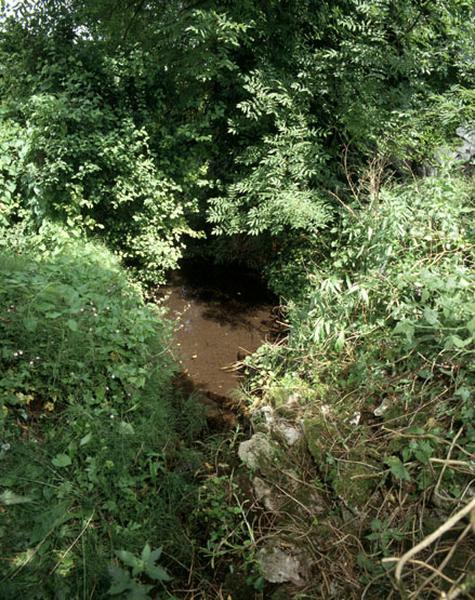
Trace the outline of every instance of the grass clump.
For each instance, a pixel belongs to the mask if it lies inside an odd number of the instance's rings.
[[[170,576],[181,572],[180,562],[189,562],[192,550],[187,540],[184,518],[193,505],[194,491],[191,474],[196,467],[196,455],[187,448],[187,438],[197,425],[192,416],[185,414],[170,383],[175,369],[168,353],[169,330],[157,309],[144,304],[140,290],[129,282],[117,260],[104,247],[85,242],[54,228],[46,234],[17,242],[15,253],[0,252],[0,295],[2,310],[0,329],[3,342],[0,357],[1,440],[0,509],[0,533],[2,552],[0,571],[2,598],[108,598],[108,590],[120,599],[135,591],[141,597],[161,597]],[[158,567],[152,560],[146,570],[121,571],[116,558],[132,555],[140,557],[147,543],[152,549],[163,548]],[[155,580],[149,574],[158,573],[160,566],[166,575]],[[114,586],[107,568],[113,568]]]

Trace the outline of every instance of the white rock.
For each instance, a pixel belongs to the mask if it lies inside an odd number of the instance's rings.
[[[303,437],[303,432],[296,428],[286,424],[278,424],[274,429],[281,434],[285,439],[288,445],[291,446],[293,445]]]
[[[264,480],[259,477],[255,477],[253,480],[253,484],[254,492],[256,498],[267,510],[271,512],[275,512],[279,510],[281,504],[281,500],[280,498],[273,489],[271,485],[267,484]]]
[[[252,469],[258,469],[262,464],[272,460],[274,449],[265,433],[258,432],[252,436],[249,440],[242,442],[239,446],[238,454],[243,463],[248,467]]]
[[[251,418],[253,426],[256,430],[259,430],[269,432],[274,422],[274,411],[272,407],[268,405],[265,405],[260,407],[254,411]]]
[[[302,560],[295,554],[293,554],[291,548],[284,550],[278,547],[265,547],[259,552],[258,557],[263,576],[266,580],[272,583],[276,583],[291,582],[297,585],[302,585],[305,581],[307,570]]]
[[[385,398],[382,402],[379,407],[377,407],[374,411],[374,415],[379,417],[383,416],[386,411],[390,408],[390,402],[389,400]]]

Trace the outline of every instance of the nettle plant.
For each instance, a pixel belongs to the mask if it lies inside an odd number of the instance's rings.
[[[0,386],[1,399],[5,406],[21,406],[41,402],[47,410],[52,410],[57,403],[109,403],[113,400],[115,406],[132,402],[139,397],[152,378],[156,378],[155,384],[173,370],[166,351],[167,328],[156,309],[144,305],[139,289],[128,282],[115,257],[104,248],[84,241],[53,227],[48,233],[24,240],[21,256],[12,256],[3,249],[1,253],[0,297],[3,310],[0,327],[3,342],[0,354],[1,373]],[[14,238],[21,234],[13,229],[5,238]],[[161,374],[156,361],[160,355]]]
[[[153,598],[149,593],[156,586],[141,582],[140,578],[147,578],[155,582],[163,584],[171,580],[170,576],[166,569],[157,564],[162,554],[162,547],[158,548],[152,551],[150,545],[146,543],[139,557],[126,550],[116,551],[116,555],[126,568],[115,566],[108,567],[112,582],[108,592],[110,596],[123,598],[127,600],[145,600]]]

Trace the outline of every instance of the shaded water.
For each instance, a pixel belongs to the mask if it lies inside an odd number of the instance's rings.
[[[163,289],[165,306],[176,323],[175,333],[176,347],[175,356],[183,368],[183,373],[189,380],[194,388],[213,398],[229,398],[239,385],[239,373],[235,363],[256,350],[272,333],[274,326],[273,311],[274,299],[256,276],[236,268],[189,264],[173,277],[170,285]]]

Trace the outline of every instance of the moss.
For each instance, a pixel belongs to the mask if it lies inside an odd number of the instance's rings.
[[[324,415],[304,420],[304,433],[308,449],[315,461],[317,465],[324,463],[326,454],[333,440],[340,438],[339,433],[335,425],[330,421],[326,419]]]
[[[379,473],[371,463],[363,464],[362,457],[358,457],[360,462],[356,462],[357,458],[350,458],[348,463],[339,461],[335,467],[331,472],[329,477],[336,495],[343,499],[347,505],[353,508],[362,508],[367,502],[369,498],[374,492],[379,481],[378,477],[374,477]],[[350,461],[355,460],[355,462]]]

